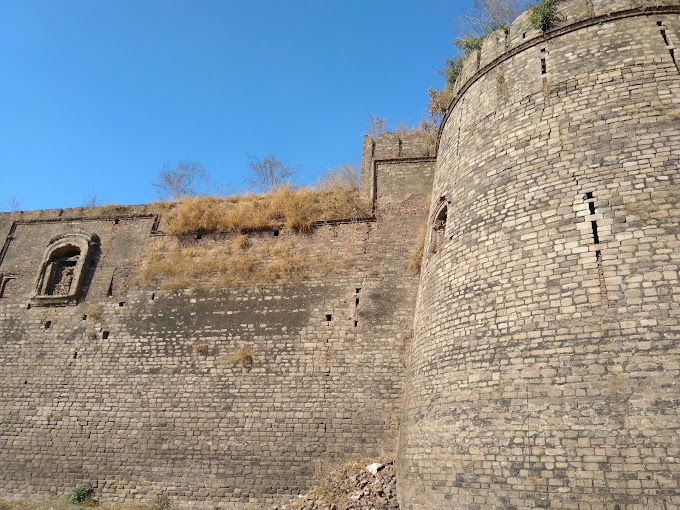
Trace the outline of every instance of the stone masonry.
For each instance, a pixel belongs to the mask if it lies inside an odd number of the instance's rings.
[[[544,34],[528,29],[524,14],[506,32],[496,32],[467,60],[436,139],[416,131],[364,139],[360,195],[374,203],[375,218],[319,224],[309,234],[283,230],[253,234],[256,240],[290,240],[309,251],[337,254],[336,271],[294,285],[173,292],[141,287],[134,278],[147,250],[164,243],[163,223],[152,206],[0,213],[0,497],[31,498],[57,496],[78,483],[91,483],[102,503],[149,502],[164,494],[180,507],[227,508],[279,503],[304,491],[315,477],[348,459],[397,454],[397,492],[402,509],[515,510],[541,508],[572,510],[668,510],[680,508],[680,286],[677,279],[680,260],[680,74],[677,51],[680,40],[680,3],[676,0],[562,0],[560,25]],[[405,268],[424,222],[428,227],[420,278]],[[204,234],[182,239],[200,249],[225,236]],[[237,350],[250,355],[234,362]]]
[[[400,430],[397,491],[403,508],[624,510],[680,508],[679,330],[680,289],[678,285],[679,237],[680,76],[674,50],[680,41],[678,2],[592,1],[560,2],[563,24],[544,35],[529,32],[523,15],[509,29],[489,37],[480,54],[470,55],[441,129],[430,213],[430,228],[416,309],[415,328]]]

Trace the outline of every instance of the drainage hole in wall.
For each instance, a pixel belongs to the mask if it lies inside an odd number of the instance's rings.
[[[115,219],[114,221],[114,225],[118,225],[119,223],[119,219]]]
[[[44,327],[45,329],[49,329],[51,326],[51,320],[50,322],[49,320],[44,323]]]
[[[354,326],[355,328],[358,327],[358,322],[356,319],[354,322]]]
[[[103,331],[102,334],[102,339],[107,339],[109,336],[109,331]]]
[[[277,229],[276,228],[273,232],[273,236],[276,237],[280,236],[279,235],[279,230]]]
[[[123,307],[125,303],[126,302],[122,301],[118,303],[118,305],[119,307]]]
[[[326,321],[332,321],[332,314],[326,314]]]
[[[87,314],[85,314],[82,316],[82,320],[86,320],[87,318]]]
[[[26,381],[25,379],[24,384],[27,384],[27,380]]]

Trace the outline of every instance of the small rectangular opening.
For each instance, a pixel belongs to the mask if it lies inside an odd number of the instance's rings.
[[[82,315],[82,320],[86,320],[87,318],[87,314],[83,314],[85,315]]]
[[[669,41],[665,30],[661,30],[661,34],[663,39],[666,46],[670,46]]]
[[[198,241],[202,239],[202,235],[201,234],[197,234],[195,237],[195,241],[196,240]]]
[[[152,293],[151,298],[152,301],[155,300],[155,293]]]
[[[107,297],[110,298],[114,297],[113,296],[113,278],[112,276],[110,283],[107,293]]]
[[[546,74],[547,70],[546,64],[546,60],[545,58],[541,58],[541,72],[542,74]]]
[[[278,237],[280,232],[278,229],[275,229],[273,232],[273,236],[276,237]]]
[[[361,290],[361,288],[356,288],[356,294],[359,294]]]
[[[102,339],[107,339],[109,336],[109,331],[103,331],[102,334]]]
[[[119,307],[123,307],[125,303],[126,302],[122,301],[118,303],[118,305]]]
[[[584,200],[594,199],[593,198],[593,192],[586,192],[584,196]]]
[[[326,314],[326,321],[332,321],[332,314]]]
[[[44,325],[44,329],[49,329],[51,326],[51,321],[47,320],[49,321],[45,321]]]
[[[595,206],[594,202],[590,202],[588,203],[589,207],[589,210],[590,214],[595,214]]]
[[[355,320],[354,322],[354,326],[355,328],[358,327],[358,320]]]
[[[359,304],[359,298],[356,298],[355,301],[355,306],[358,306]]]
[[[119,219],[114,219],[114,225],[118,225],[119,223]]]

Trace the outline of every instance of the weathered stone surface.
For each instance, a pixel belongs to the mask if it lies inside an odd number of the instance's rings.
[[[403,508],[509,509],[550,508],[571,509],[680,508],[680,425],[678,421],[680,347],[678,266],[679,229],[680,77],[671,51],[680,30],[677,1],[674,13],[643,9],[654,2],[615,2],[560,2],[570,20],[588,19],[606,7],[614,15],[575,27],[563,25],[547,36],[527,33],[520,18],[510,30],[510,48],[526,45],[463,84],[442,129],[430,211],[429,247],[421,279],[399,442],[399,494]],[[444,206],[446,222],[442,245],[436,218]]]

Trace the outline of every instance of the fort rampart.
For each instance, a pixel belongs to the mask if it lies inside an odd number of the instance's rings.
[[[402,509],[491,509],[668,510],[680,507],[680,343],[678,266],[680,262],[680,76],[676,47],[680,42],[680,5],[677,1],[563,0],[559,26],[543,34],[529,29],[524,14],[506,32],[495,32],[465,64],[436,140],[423,133],[389,134],[364,139],[360,194],[374,205],[374,218],[317,224],[309,233],[278,229],[250,234],[252,243],[286,242],[334,260],[332,269],[286,285],[174,291],[143,287],[135,278],[148,251],[166,244],[163,221],[153,206],[38,211],[0,215],[0,495],[19,498],[54,496],[79,483],[91,483],[102,502],[144,501],[166,494],[179,506],[227,507],[280,502],[303,491],[315,476],[347,459],[398,453],[398,490]],[[420,278],[405,269],[423,222],[429,225]],[[229,235],[217,233],[180,237],[182,245],[208,249]]]
[[[668,509],[680,506],[680,431],[678,415],[680,360],[678,261],[680,118],[680,77],[675,49],[680,39],[678,2],[592,1],[561,2],[562,24],[545,34],[528,31],[525,14],[507,32],[497,32],[465,62],[456,95],[441,127],[429,222],[430,226],[416,310],[414,340],[407,378],[398,457],[400,499],[404,508],[508,509],[529,508],[594,509]]]

